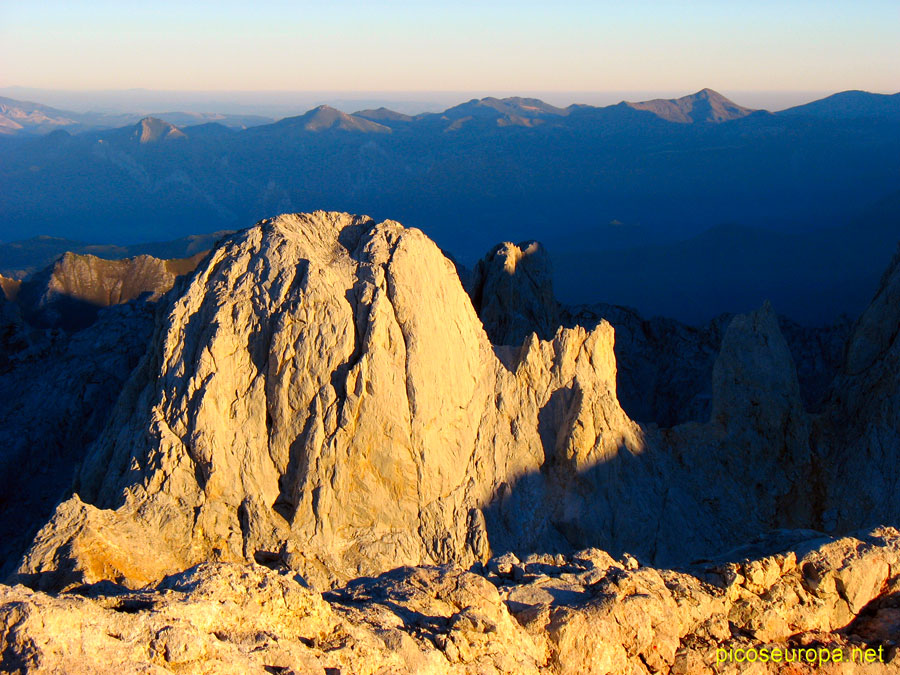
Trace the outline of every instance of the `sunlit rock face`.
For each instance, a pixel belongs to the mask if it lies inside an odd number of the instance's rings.
[[[420,231],[344,214],[318,213],[267,220],[227,241],[199,268],[159,325],[154,348],[132,378],[107,429],[86,460],[73,496],[39,535],[20,572],[53,585],[77,579],[119,578],[138,585],[204,560],[284,559],[320,582],[416,563],[453,561],[465,565],[487,557],[491,544],[482,510],[526,476],[542,477],[552,463],[575,467],[594,465],[620,448],[641,451],[641,433],[616,404],[611,327],[560,331],[550,343],[533,340],[504,363],[497,357],[452,265]],[[521,522],[502,527],[504,537],[513,543],[542,536],[558,545],[543,504],[534,504]]]
[[[111,579],[135,588],[204,561],[252,561],[289,568],[321,588],[406,565],[451,563],[465,568],[502,553],[566,553],[593,546],[664,565],[705,558],[777,527],[822,526],[821,444],[810,449],[810,420],[800,401],[794,364],[770,307],[731,321],[714,369],[712,418],[667,429],[632,422],[617,401],[613,327],[602,321],[593,329],[559,329],[543,340],[532,332],[513,345],[493,346],[452,264],[421,231],[361,216],[320,212],[280,216],[228,238],[170,295],[150,350],[125,387],[112,418],[84,461],[72,498],[61,504],[19,567],[18,580],[47,589]],[[498,300],[546,308],[541,284],[522,285],[515,277],[542,260],[539,248],[524,247],[498,255],[482,275],[481,310]],[[537,290],[537,305],[526,296]]]
[[[507,553],[469,571],[452,565],[401,567],[378,576],[357,579],[323,594],[307,587],[293,573],[250,564],[202,563],[135,592],[107,582],[55,595],[0,584],[0,666],[12,673],[260,673],[459,675],[477,673],[547,675],[620,675],[624,673],[681,675],[802,672],[847,673],[900,673],[900,656],[894,643],[900,623],[896,600],[900,585],[893,573],[900,564],[900,534],[894,528],[881,528],[838,539],[804,531],[781,531],[724,559],[673,571],[645,566],[631,556],[614,557],[599,549],[586,549],[567,555],[533,554],[520,558]]]
[[[178,276],[191,272],[205,255],[203,251],[189,258],[165,260],[146,255],[118,260],[107,260],[91,255],[66,253],[51,265],[22,282],[16,289],[15,298],[26,320],[34,326],[46,328],[63,328],[71,331],[85,328],[95,321],[100,308],[121,304],[139,298],[154,302],[172,288]]]

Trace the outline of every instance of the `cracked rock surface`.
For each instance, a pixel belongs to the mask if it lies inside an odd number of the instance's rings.
[[[673,571],[643,566],[630,554],[617,559],[597,548],[566,555],[533,554],[523,559],[507,554],[469,572],[451,565],[402,567],[373,578],[361,578],[323,594],[307,588],[291,571],[237,563],[203,563],[135,592],[105,581],[53,596],[18,586],[0,586],[0,651],[6,673],[224,673],[419,674],[506,673],[610,675],[765,673],[849,673],[900,673],[897,648],[900,595],[900,532],[884,528],[837,540],[803,531],[782,531],[757,545],[772,548],[789,541],[792,547],[767,556],[746,558],[736,551],[730,560]],[[762,649],[787,651],[814,647],[845,652],[848,664],[739,664],[717,659],[717,650]],[[850,662],[854,647],[880,655],[876,663],[860,665]]]
[[[636,423],[618,402],[614,327],[602,319],[591,327],[556,328],[539,247],[502,248],[474,275],[482,312],[494,311],[509,344],[493,344],[453,265],[421,231],[346,213],[281,215],[227,238],[143,318],[113,349],[117,326],[136,305],[106,310],[78,339],[121,367],[105,392],[117,402],[82,460],[70,497],[59,504],[2,590],[0,656],[12,671],[56,672],[83,657],[85,672],[129,672],[418,672],[677,673],[744,672],[736,663],[713,663],[717,649],[866,644],[887,649],[882,672],[893,672],[898,578],[897,481],[900,452],[898,264],[892,265],[873,304],[854,327],[837,377],[812,413],[800,387],[795,346],[816,354],[824,343],[786,336],[771,306],[725,321],[711,370],[707,417],[670,426]],[[7,342],[16,346],[20,317],[2,307]],[[152,334],[147,351],[126,380],[141,334]],[[68,390],[88,380],[67,361]],[[544,324],[515,343],[527,321]]]

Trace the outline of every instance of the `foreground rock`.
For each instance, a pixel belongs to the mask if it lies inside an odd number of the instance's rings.
[[[648,568],[629,555],[616,559],[598,548],[565,555],[533,554],[521,560],[511,555],[494,558],[478,573],[451,566],[399,568],[374,578],[361,578],[323,595],[308,588],[283,568],[281,573],[258,565],[204,563],[136,592],[107,583],[80,587],[55,597],[21,587],[0,587],[0,661],[5,673],[319,673],[323,675],[391,673],[542,673],[558,675],[781,673],[900,673],[900,532],[887,528],[836,540],[809,532],[783,531],[758,544],[781,552],[761,557],[737,551],[728,562],[710,563],[682,571]],[[747,655],[758,661],[760,652],[775,656],[775,662],[746,664]]]

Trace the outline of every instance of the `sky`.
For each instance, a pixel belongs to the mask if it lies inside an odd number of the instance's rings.
[[[488,92],[526,94],[536,92],[691,92],[708,87],[724,92],[833,92],[854,88],[890,94],[900,90],[900,0],[754,0],[676,1],[671,0],[515,2],[493,0],[453,2],[373,1],[285,2],[276,0],[197,2],[66,1],[0,0],[0,86],[60,90],[117,90],[138,88],[169,91]]]

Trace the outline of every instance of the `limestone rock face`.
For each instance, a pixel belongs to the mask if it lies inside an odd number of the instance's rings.
[[[826,449],[825,464],[834,480],[828,481],[828,509],[826,519],[832,526],[839,528],[860,522],[897,522],[900,518],[900,388],[897,384],[900,373],[900,256],[895,256],[873,301],[857,322],[848,343],[844,365],[832,386],[826,410],[816,426],[816,442]]]
[[[192,271],[206,253],[200,253],[185,259],[163,260],[147,255],[119,260],[107,260],[90,255],[66,253],[54,264],[23,282],[18,290],[16,298],[29,322],[42,327],[62,327],[68,329],[80,329],[92,323],[99,308],[123,303],[142,296],[150,300],[156,300],[171,289],[177,277]]]
[[[492,344],[451,262],[420,231],[347,213],[284,215],[234,235],[208,256],[189,280],[181,281],[159,313],[151,349],[126,384],[104,431],[88,451],[70,498],[38,534],[18,570],[17,580],[47,589],[110,580],[136,588],[207,561],[252,561],[291,568],[319,588],[406,565],[449,564],[467,567],[496,555],[565,554],[591,546],[666,566],[712,556],[773,529],[797,527],[847,531],[891,516],[891,462],[900,444],[887,440],[876,463],[886,476],[878,505],[851,506],[840,527],[827,525],[832,501],[853,502],[830,469],[841,462],[824,414],[811,418],[804,406],[790,349],[770,306],[729,320],[713,370],[708,419],[667,428],[634,423],[618,403],[614,328],[603,320],[591,328],[560,328],[546,341],[531,331],[520,346]],[[541,261],[540,248],[505,248],[488,258],[479,274],[483,311],[493,303],[540,299],[542,274],[527,275],[529,257]],[[878,434],[896,433],[896,417],[886,416]],[[853,386],[871,386],[871,374]]]
[[[474,304],[492,344],[519,346],[532,331],[545,340],[554,334],[559,324],[559,312],[552,285],[552,266],[547,252],[538,242],[530,241],[516,245],[508,242],[498,245],[477,264],[473,271],[470,292]]]
[[[85,461],[72,501],[63,504],[39,537],[19,572],[54,585],[111,578],[139,585],[205,560],[286,559],[316,582],[369,574],[402,564],[450,561],[469,565],[490,553],[481,509],[501,487],[553,460],[574,469],[592,464],[619,447],[639,446],[639,428],[628,420],[616,402],[612,330],[604,323],[591,332],[563,329],[550,343],[533,340],[505,364],[497,357],[450,262],[421,232],[344,214],[315,213],[266,221],[229,239],[204,262],[160,324],[154,348],[125,389],[113,418]],[[148,544],[143,547],[120,546],[111,531]]]
[[[799,531],[784,531],[758,545],[770,553],[748,556],[738,551],[726,559],[678,571],[642,566],[631,556],[614,557],[596,548],[565,555],[532,554],[520,560],[512,555],[491,559],[477,574],[451,565],[402,567],[374,578],[360,578],[323,595],[302,585],[292,573],[251,564],[203,563],[136,592],[106,582],[54,596],[19,587],[0,586],[0,664],[6,673],[34,673],[332,673],[618,675],[693,675],[771,673],[898,673],[896,592],[900,592],[900,533],[889,527],[836,539]],[[749,664],[734,660],[751,649],[794,653],[789,661]],[[844,663],[811,664],[796,657],[797,650],[839,650]],[[872,663],[853,663],[853,650],[871,649]]]

